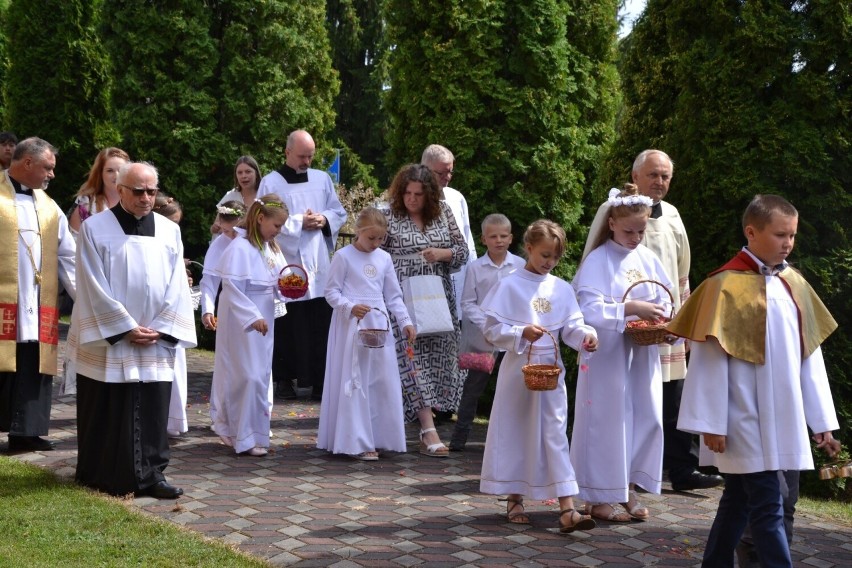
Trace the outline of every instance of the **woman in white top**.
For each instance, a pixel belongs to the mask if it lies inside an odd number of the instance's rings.
[[[216,205],[222,205],[226,202],[231,201],[238,201],[250,207],[257,197],[257,193],[262,176],[257,162],[251,155],[242,155],[236,162],[234,168],[234,187],[223,196]],[[219,234],[220,228],[216,222],[211,227],[211,233],[215,236]]]

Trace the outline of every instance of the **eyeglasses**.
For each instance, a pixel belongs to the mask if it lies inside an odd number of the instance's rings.
[[[449,170],[443,171],[433,170],[434,174],[440,177],[450,177],[454,174],[454,170]]]
[[[125,184],[116,184],[126,188],[132,191],[134,197],[141,197],[145,195],[152,197],[156,196],[159,189],[157,188],[136,188],[129,186]]]

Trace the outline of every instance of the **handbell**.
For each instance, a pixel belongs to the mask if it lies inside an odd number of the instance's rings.
[[[823,466],[819,471],[819,476],[821,480],[829,480],[842,477],[852,477],[852,461],[844,463],[838,461],[834,463]]]

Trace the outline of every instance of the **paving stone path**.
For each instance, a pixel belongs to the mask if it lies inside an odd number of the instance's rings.
[[[699,563],[720,491],[673,492],[666,482],[662,495],[639,495],[653,517],[648,523],[601,523],[593,532],[558,533],[558,503],[527,501],[532,525],[512,525],[504,521],[505,504],[477,492],[486,427],[476,424],[467,451],[442,460],[417,454],[417,431],[413,425],[407,430],[409,453],[383,455],[378,462],[362,462],[315,449],[319,404],[305,400],[276,402],[272,423],[274,435],[271,453],[263,458],[237,456],[209,429],[208,398],[212,369],[212,355],[191,350],[188,354],[190,432],[172,443],[172,461],[166,472],[168,480],[187,492],[176,502],[142,498],[133,499],[133,506],[205,535],[225,541],[276,566],[371,567],[394,566],[454,567],[459,566],[695,566]],[[798,514],[792,555],[797,566],[852,566],[852,527]],[[56,471],[60,476],[73,477],[77,449],[74,396],[54,397],[50,437],[59,442],[56,451],[17,455],[21,459]],[[451,425],[441,425],[441,437],[448,441]]]

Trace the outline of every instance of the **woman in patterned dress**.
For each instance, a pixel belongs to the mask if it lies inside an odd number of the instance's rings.
[[[442,200],[440,187],[428,168],[418,164],[409,164],[400,169],[389,188],[388,232],[383,247],[392,257],[395,270],[400,283],[413,276],[423,274],[434,274],[441,277],[453,323],[454,331],[450,333],[421,336],[412,344],[413,359],[409,358],[406,343],[394,325],[397,359],[401,375],[406,421],[418,419],[420,424],[420,453],[433,457],[447,457],[448,449],[441,441],[434,426],[432,410],[455,411],[460,400],[463,377],[458,368],[458,345],[460,329],[456,309],[455,293],[450,275],[468,262],[468,249],[451,210]]]

